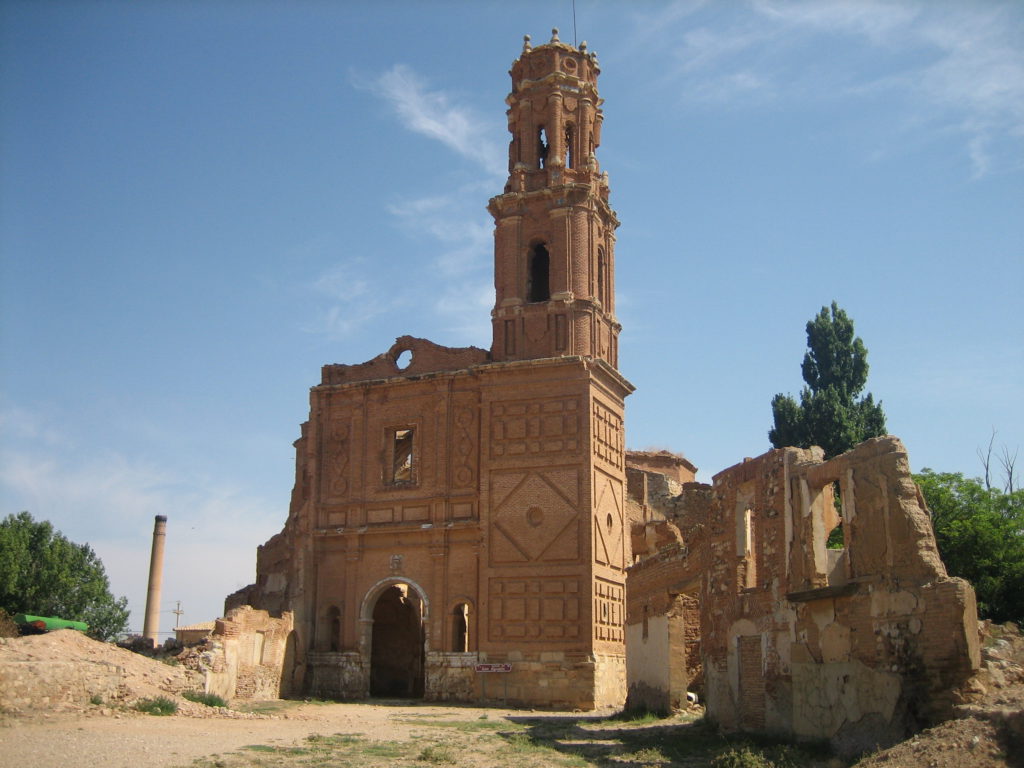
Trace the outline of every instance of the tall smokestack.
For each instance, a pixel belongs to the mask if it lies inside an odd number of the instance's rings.
[[[158,514],[155,518],[149,576],[146,609],[143,636],[152,642],[155,648],[158,644],[159,618],[162,583],[162,576],[167,517]]]

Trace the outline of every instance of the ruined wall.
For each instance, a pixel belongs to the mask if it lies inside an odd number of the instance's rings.
[[[695,481],[696,477],[697,467],[682,455],[665,450],[659,451],[627,451],[627,465],[632,469],[660,477],[670,481],[680,486]],[[656,481],[656,477],[650,477],[652,482]],[[678,495],[678,491],[674,495]]]
[[[67,708],[88,706],[95,695],[106,701],[119,699],[125,677],[123,668],[113,664],[101,662],[38,660],[9,661],[5,660],[0,663],[0,713],[22,713],[32,711],[52,712]],[[0,638],[0,644],[12,643],[17,638]]]
[[[273,618],[266,610],[256,610],[248,605],[229,610],[227,617],[217,620],[213,629],[201,645],[188,648],[179,657],[187,668],[194,669],[204,674],[204,691],[229,699],[273,699],[289,694],[291,665],[290,640],[293,626],[292,615],[286,612],[279,618]]]
[[[940,561],[926,510],[911,477],[906,451],[896,437],[869,440],[846,454],[825,462],[819,449],[779,449],[732,467],[714,476],[710,497],[684,494],[663,506],[688,548],[688,557],[672,560],[676,584],[699,582],[701,653],[708,715],[725,729],[776,732],[804,738],[829,739],[843,755],[890,743],[943,715],[951,703],[952,692],[979,664],[974,594],[967,582],[948,577]],[[653,605],[680,590],[668,575],[654,577],[674,545],[630,568],[630,606]],[[826,544],[830,531],[841,522],[846,547],[831,551]],[[670,667],[685,667],[685,656],[673,652]],[[666,695],[669,686],[662,678],[659,691]]]
[[[679,573],[685,570],[689,553],[683,542],[679,541],[668,545],[630,568],[629,577],[626,624],[627,640],[627,708],[662,712],[678,710],[685,706],[688,684],[688,671],[685,663],[686,649],[687,630],[683,599],[685,590],[694,588],[694,584],[685,584],[679,581]],[[671,528],[667,522],[657,525],[663,529]]]

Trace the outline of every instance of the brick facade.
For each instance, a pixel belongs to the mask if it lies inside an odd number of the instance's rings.
[[[326,696],[405,695],[584,708],[622,704],[625,686],[625,570],[629,562],[629,526],[625,506],[624,399],[633,388],[616,370],[619,325],[614,315],[614,213],[608,205],[608,181],[596,163],[601,117],[595,56],[556,40],[539,47],[527,44],[511,72],[509,181],[488,206],[495,219],[495,301],[492,348],[450,349],[408,335],[374,359],[358,365],[327,365],[310,396],[310,416],[296,444],[296,481],[286,528],[259,549],[257,583],[229,599],[229,606],[246,603],[273,611],[293,611],[295,619],[294,677],[298,689]],[[477,664],[508,665],[508,672],[476,672]]]

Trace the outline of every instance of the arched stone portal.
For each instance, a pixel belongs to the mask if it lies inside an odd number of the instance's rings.
[[[373,608],[372,617],[370,695],[390,697],[422,697],[424,692],[424,655],[423,602],[417,592],[404,583],[398,583],[385,588],[378,596]]]

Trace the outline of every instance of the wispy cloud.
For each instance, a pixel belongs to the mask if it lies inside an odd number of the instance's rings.
[[[630,49],[636,55],[641,39],[648,53],[674,62],[664,72],[658,87],[674,89],[685,102],[751,106],[769,101],[850,98],[869,99],[881,93],[899,94],[900,111],[891,118],[894,126],[917,131],[956,132],[964,136],[964,150],[976,177],[1005,168],[1020,169],[1024,134],[1024,17],[1009,4],[894,2],[882,0],[750,0],[746,5],[704,5],[683,1],[660,11],[656,19],[639,16],[637,24],[648,32],[631,40]],[[839,60],[831,54],[837,44],[845,44],[849,55]],[[879,76],[879,64],[883,63],[888,74]]]
[[[442,246],[441,252],[435,257],[435,264],[445,275],[450,276],[489,266],[492,237],[492,227],[485,214],[479,213],[480,192],[477,185],[471,185],[452,194],[405,200],[390,205],[389,210],[406,228],[427,234]],[[470,207],[468,201],[474,201]]]
[[[450,194],[405,200],[391,205],[389,210],[407,230],[430,237],[434,243],[432,262],[439,278],[433,309],[445,322],[449,332],[467,343],[482,344],[489,336],[489,311],[494,301],[493,283],[490,277],[493,243],[492,226],[486,215],[479,212],[479,201],[483,185],[473,183]]]
[[[365,258],[354,258],[336,263],[312,280],[308,287],[313,297],[314,318],[303,327],[306,332],[325,335],[333,339],[344,339],[388,311],[400,301],[393,289],[386,291],[386,276],[379,271],[371,269]]]
[[[500,177],[504,174],[503,151],[490,137],[494,126],[465,105],[457,104],[451,95],[441,90],[430,90],[423,78],[406,65],[396,64],[389,70],[372,78],[353,77],[356,87],[372,92],[389,103],[407,129],[438,141],[456,153],[474,162],[489,174]]]
[[[480,207],[480,199],[499,189],[504,173],[504,150],[495,140],[499,127],[447,92],[429,88],[425,80],[407,65],[398,64],[374,76],[352,75],[353,85],[386,101],[404,129],[427,137],[468,162],[467,167],[478,180],[442,194],[413,194],[391,201],[386,209],[402,230],[412,235],[424,267],[417,282],[410,284],[408,274],[390,276],[387,265],[353,258],[335,264],[308,284],[320,307],[315,319],[305,330],[338,338],[349,336],[381,316],[400,308],[407,318],[409,307],[422,304],[444,322],[449,332],[467,343],[481,343],[487,336],[487,310],[494,301],[489,279],[492,224]]]
[[[196,620],[213,618],[221,612],[223,598],[253,575],[255,547],[279,529],[286,511],[270,507],[267,502],[221,480],[181,475],[147,460],[113,451],[90,452],[74,449],[75,439],[65,435],[58,441],[71,450],[56,450],[51,439],[58,431],[24,409],[7,406],[0,416],[6,425],[14,412],[36,423],[38,432],[7,433],[0,455],[0,498],[4,514],[27,509],[36,519],[49,521],[73,541],[90,544],[103,560],[115,595],[127,595],[133,614],[133,627],[140,626],[145,595],[150,540],[154,515],[167,515],[169,522],[164,597],[181,600]]]
[[[901,34],[920,12],[915,6],[906,2],[887,2],[883,0],[800,0],[785,2],[777,0],[752,0],[752,8],[762,16],[776,21],[785,26],[800,26],[817,29],[827,33],[842,32],[862,36],[877,44],[886,43],[895,34]]]

